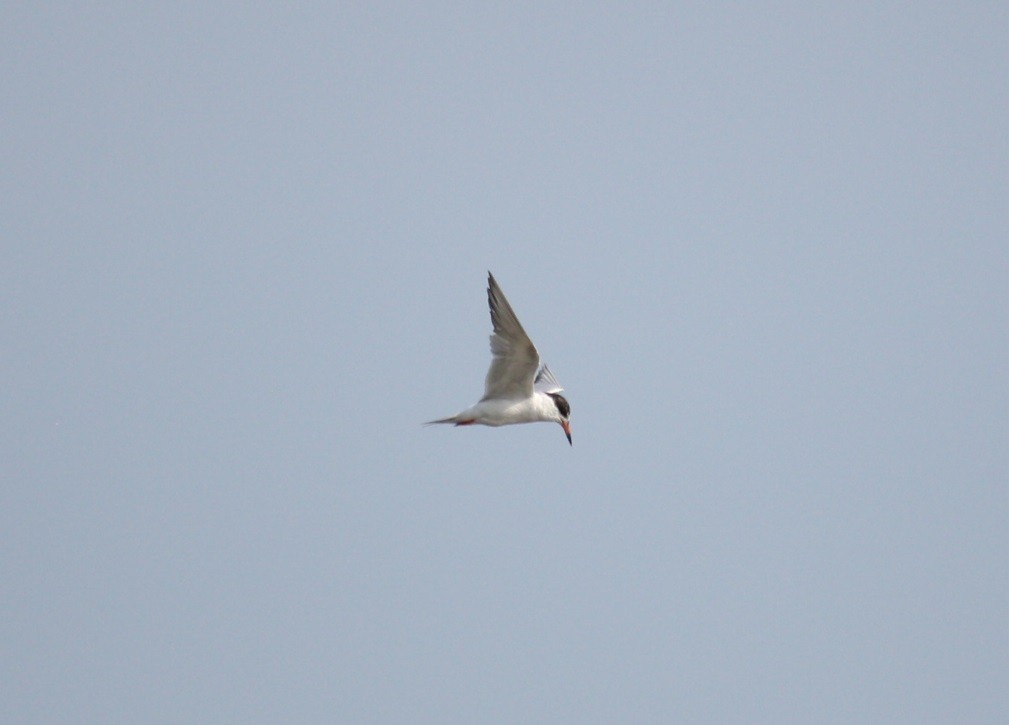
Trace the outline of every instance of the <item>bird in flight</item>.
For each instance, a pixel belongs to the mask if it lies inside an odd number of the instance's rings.
[[[493,330],[490,340],[492,359],[486,378],[484,395],[479,402],[453,416],[428,422],[428,424],[453,424],[457,426],[477,424],[492,426],[537,422],[554,422],[560,424],[570,444],[572,440],[569,421],[571,408],[560,392],[564,390],[546,365],[541,366],[539,353],[521,325],[493,275],[488,272],[488,299]]]

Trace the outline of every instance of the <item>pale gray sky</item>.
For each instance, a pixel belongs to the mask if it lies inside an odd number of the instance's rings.
[[[1,355],[1,720],[8,722],[999,722],[1009,710],[1009,377],[1009,11],[1004,3],[709,4],[680,8],[651,4],[189,4],[105,6],[17,3],[2,12],[0,57],[3,61]],[[556,425],[456,429],[419,426],[477,400],[489,358],[485,279],[491,269],[572,402],[573,449]]]

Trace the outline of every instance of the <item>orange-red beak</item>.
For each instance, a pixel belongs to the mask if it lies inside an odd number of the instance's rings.
[[[570,425],[568,421],[565,420],[560,423],[564,431],[568,441],[569,441],[569,445],[573,445]]]

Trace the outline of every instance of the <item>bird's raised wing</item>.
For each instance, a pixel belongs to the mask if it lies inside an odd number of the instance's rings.
[[[488,299],[493,329],[490,342],[493,359],[486,377],[484,399],[499,398],[523,398],[532,396],[534,379],[539,365],[539,354],[522,327],[492,274],[488,273]]]
[[[564,389],[545,363],[539,370],[534,381],[534,390],[545,393],[555,393],[563,391]]]

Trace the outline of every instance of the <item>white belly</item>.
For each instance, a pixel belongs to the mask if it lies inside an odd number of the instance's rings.
[[[540,407],[538,399],[534,398],[515,400],[494,399],[481,401],[459,416],[465,418],[471,418],[477,423],[490,426],[498,426],[551,420]]]

